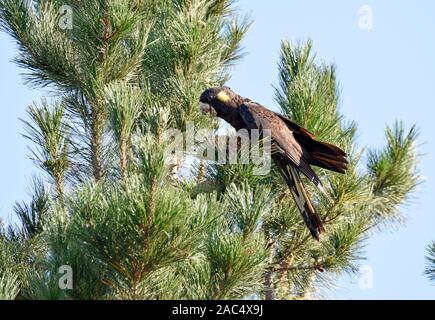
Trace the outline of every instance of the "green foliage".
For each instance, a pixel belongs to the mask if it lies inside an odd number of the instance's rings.
[[[63,197],[66,174],[69,167],[69,155],[70,151],[69,132],[68,128],[65,122],[64,116],[65,108],[63,104],[57,104],[53,106],[49,106],[46,100],[43,100],[41,107],[35,105],[28,107],[28,114],[33,123],[24,121],[25,127],[27,134],[24,136],[35,144],[38,148],[37,152],[32,150],[33,158],[37,165],[48,174],[56,186],[57,195],[61,200]]]
[[[425,271],[425,275],[432,281],[435,281],[435,242],[433,242],[428,246],[427,250],[426,263],[427,263]]]
[[[0,300],[13,300],[18,295],[19,291],[18,277],[10,273],[4,272],[1,278],[0,279]]]
[[[25,225],[22,230],[17,231],[10,227],[7,231],[0,223],[0,299],[20,299],[28,297],[27,291],[31,284],[31,278],[35,271],[33,263],[40,258],[46,253],[42,244],[40,237],[36,234],[30,237],[26,234]]]
[[[279,63],[279,87],[276,88],[276,93],[275,97],[284,114],[286,114],[297,123],[313,131],[320,140],[327,138],[336,141],[342,136],[347,135],[351,137],[347,132],[352,130],[353,125],[345,127],[342,122],[343,117],[337,112],[338,94],[337,83],[335,73],[335,66],[331,65],[323,65],[319,66],[315,64],[315,57],[312,53],[312,43],[309,39],[306,44],[302,43],[296,46],[291,45],[289,42],[283,41],[281,51],[281,59]]]
[[[417,157],[415,147],[418,131],[414,126],[408,133],[399,122],[386,130],[386,147],[369,151],[367,165],[361,161],[364,154],[355,144],[356,124],[345,121],[339,110],[339,94],[334,66],[316,63],[311,41],[295,45],[283,41],[275,97],[284,114],[315,133],[319,139],[339,145],[349,154],[349,170],[344,176],[316,168],[333,200],[320,197],[314,186],[305,180],[309,192],[325,222],[327,231],[319,243],[311,239],[287,188],[274,167],[267,176],[257,175],[253,164],[228,164],[201,162],[196,179],[181,181],[174,179],[165,149],[171,142],[164,132],[169,129],[185,130],[187,123],[194,121],[196,129],[217,127],[219,123],[200,114],[197,104],[200,93],[206,87],[223,84],[230,77],[230,67],[242,57],[241,42],[251,22],[235,10],[232,0],[92,0],[86,1],[0,0],[0,27],[16,40],[19,50],[16,62],[26,70],[25,79],[32,85],[53,88],[54,98],[29,107],[25,136],[33,142],[32,157],[48,178],[34,183],[30,202],[17,204],[15,210],[22,224],[0,232],[0,299],[216,299],[265,298],[300,299],[310,297],[331,284],[341,272],[357,272],[365,239],[373,228],[399,218],[399,206],[405,202],[420,180],[416,170]],[[59,283],[64,265],[73,270],[73,289],[61,289]],[[72,28],[61,28],[59,23],[66,13],[64,5],[72,10]]]
[[[22,225],[21,236],[22,236],[28,239],[32,238],[37,235],[43,230],[45,221],[44,221],[48,216],[48,212],[50,197],[44,186],[40,180],[34,178],[33,183],[33,189],[31,192],[32,199],[29,205],[24,202],[20,203],[16,203],[15,208],[15,212],[20,221]]]
[[[416,165],[418,162],[417,155],[415,151],[415,143],[418,136],[418,129],[414,125],[406,134],[403,123],[397,121],[392,127],[387,127],[386,132],[387,143],[384,149],[380,151],[370,151],[368,157],[368,166],[369,174],[373,184],[373,191],[379,200],[377,207],[377,214],[385,218],[394,216],[394,210],[402,203],[406,200],[410,193],[420,183],[420,178],[416,173]]]
[[[14,249],[12,244],[5,239],[4,230],[1,230],[3,234],[0,234],[0,300],[11,300],[15,299],[18,294],[20,290],[20,285],[18,277],[14,270],[15,267],[13,259]]]

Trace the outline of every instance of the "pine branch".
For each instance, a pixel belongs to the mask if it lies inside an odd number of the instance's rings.
[[[427,277],[432,281],[435,281],[435,242],[434,242],[430,244],[427,249],[426,262],[426,267],[424,272]]]
[[[418,160],[416,150],[416,142],[419,132],[415,125],[406,133],[402,122],[397,121],[392,127],[387,127],[386,132],[386,137],[387,143],[385,148],[381,150],[370,150],[368,156],[368,169],[371,180],[373,184],[373,192],[377,199],[377,203],[374,207],[375,213],[379,218],[397,218],[397,210],[400,205],[405,203],[415,189],[421,182],[421,178],[418,174],[417,168]]]
[[[62,202],[64,198],[65,186],[65,176],[70,164],[69,156],[70,152],[70,146],[69,129],[64,118],[65,107],[63,103],[57,103],[50,106],[46,100],[43,100],[41,106],[33,105],[28,108],[28,114],[33,123],[23,120],[27,134],[23,135],[37,146],[37,150],[32,150],[33,159],[41,169],[45,171],[52,179],[54,183],[59,201]]]

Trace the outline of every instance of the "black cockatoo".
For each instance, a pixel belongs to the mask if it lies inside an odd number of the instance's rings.
[[[228,87],[215,87],[205,90],[200,97],[200,110],[204,113],[209,113],[223,119],[237,130],[244,129],[250,130],[255,129],[269,129],[271,133],[272,157],[280,173],[285,180],[311,234],[315,239],[319,240],[319,236],[324,230],[322,221],[315,209],[306,191],[299,174],[303,174],[320,189],[323,193],[329,197],[319,178],[310,166],[313,165],[344,174],[348,163],[345,152],[338,147],[324,142],[317,141],[313,133],[291,121],[286,117],[270,110],[257,103],[236,94]]]

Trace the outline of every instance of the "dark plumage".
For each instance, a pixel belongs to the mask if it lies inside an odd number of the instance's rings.
[[[225,120],[237,130],[244,129],[270,129],[271,135],[273,152],[272,157],[289,188],[312,236],[318,240],[320,235],[324,230],[323,224],[306,191],[299,175],[303,174],[319,188],[325,195],[329,197],[320,180],[311,167],[313,165],[344,174],[347,167],[346,153],[336,146],[316,140],[314,134],[296,124],[286,117],[270,110],[257,103],[236,94],[228,87],[217,87],[205,90],[200,97],[200,108],[203,113],[210,113]]]

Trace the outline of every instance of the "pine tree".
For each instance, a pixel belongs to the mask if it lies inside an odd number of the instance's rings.
[[[316,133],[319,139],[338,144],[350,154],[350,168],[345,176],[318,169],[334,201],[316,197],[314,188],[309,189],[329,230],[319,243],[311,239],[283,182],[275,170],[265,176],[256,175],[251,164],[222,164],[200,160],[189,179],[180,179],[179,167],[191,154],[167,155],[167,150],[172,142],[166,133],[171,129],[179,129],[187,140],[186,125],[194,123],[195,129],[218,128],[219,123],[200,114],[197,99],[204,88],[225,83],[230,78],[230,68],[243,54],[240,45],[251,21],[236,11],[232,0],[90,0],[86,1],[0,0],[0,26],[16,40],[19,50],[16,62],[27,71],[25,78],[29,85],[51,89],[55,96],[29,107],[24,136],[33,143],[32,158],[43,174],[35,179],[31,202],[16,204],[15,211],[22,224],[0,230],[0,299],[191,299],[274,298],[297,299],[312,297],[343,272],[356,272],[364,240],[372,230],[400,220],[399,208],[419,182],[415,144],[418,133],[414,126],[407,133],[400,121],[386,129],[386,147],[367,152],[367,164],[361,161],[363,150],[356,145],[356,123],[346,121],[338,109],[339,97],[334,65],[317,65],[310,41],[298,44],[282,43],[276,101],[285,115]],[[72,287],[60,286],[65,265],[72,270]]]
[[[429,278],[430,281],[435,281],[435,242],[433,242],[428,246],[427,250],[426,263],[425,275]]]

